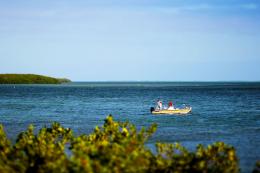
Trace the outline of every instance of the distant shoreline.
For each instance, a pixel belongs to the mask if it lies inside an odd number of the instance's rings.
[[[71,81],[71,80],[64,78],[57,78],[46,76],[34,74],[0,74],[0,84],[55,84],[70,83]]]

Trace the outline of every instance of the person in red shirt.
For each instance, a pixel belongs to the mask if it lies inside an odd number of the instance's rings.
[[[173,104],[171,100],[168,104],[168,110],[174,110]]]

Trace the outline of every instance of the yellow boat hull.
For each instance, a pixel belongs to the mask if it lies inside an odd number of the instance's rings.
[[[186,107],[188,108],[181,109],[167,110],[168,109],[162,110],[155,110],[150,113],[154,114],[189,114],[187,113],[191,112],[192,108],[190,107]]]

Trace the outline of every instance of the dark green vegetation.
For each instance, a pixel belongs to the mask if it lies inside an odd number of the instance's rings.
[[[253,173],[260,173],[260,160],[256,162],[255,167],[253,171]]]
[[[156,130],[156,125],[152,125],[151,127],[137,131],[134,125],[127,122],[115,122],[110,115],[105,120],[103,127],[96,127],[92,133],[88,135],[74,136],[71,129],[65,128],[54,122],[50,128],[43,127],[36,135],[32,125],[28,127],[27,131],[21,133],[13,145],[6,137],[2,126],[0,126],[0,173],[27,172],[119,172],[210,172],[223,172],[232,173],[239,172],[238,160],[234,148],[221,142],[215,143],[206,147],[198,145],[196,151],[192,152],[186,149],[178,143],[173,144],[159,143],[156,144],[156,152],[152,152],[145,144],[149,138]]]
[[[58,84],[70,82],[70,80],[69,79],[61,78],[62,79],[50,77],[40,75],[30,74],[0,74],[0,84]]]

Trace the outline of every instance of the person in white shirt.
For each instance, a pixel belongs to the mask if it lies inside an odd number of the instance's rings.
[[[162,110],[162,102],[159,98],[157,101],[157,105],[156,109],[158,110]]]

